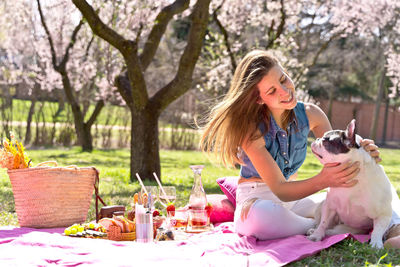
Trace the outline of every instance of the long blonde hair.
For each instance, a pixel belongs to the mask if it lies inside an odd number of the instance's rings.
[[[262,79],[268,73],[270,69],[279,64],[278,60],[266,51],[260,50],[255,50],[248,53],[241,61],[237,67],[231,82],[230,89],[221,102],[216,105],[211,111],[206,119],[207,122],[203,128],[202,137],[200,141],[200,147],[202,151],[207,153],[214,152],[218,160],[222,162],[225,166],[233,166],[238,163],[243,164],[238,154],[239,148],[247,137],[250,140],[254,140],[260,137],[257,130],[259,123],[263,121],[269,122],[271,116],[268,107],[264,104],[257,104],[257,100],[260,97],[257,85]],[[288,111],[283,116],[284,120],[283,124],[287,125],[288,122],[294,115],[293,111]],[[269,123],[266,123],[266,130],[268,130]]]

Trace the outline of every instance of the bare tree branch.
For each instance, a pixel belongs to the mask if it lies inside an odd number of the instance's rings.
[[[126,73],[126,75],[119,74],[121,75],[116,76],[114,81],[116,88],[117,86],[117,90],[120,94],[126,103],[128,107],[132,110],[133,106],[133,102],[132,91],[129,80]]]
[[[59,66],[63,66],[65,69],[65,66],[68,61],[69,57],[69,53],[76,41],[76,38],[78,33],[80,29],[84,23],[84,21],[82,18],[79,23],[75,28],[72,33],[70,41],[65,51],[64,57],[63,58],[59,65]]]
[[[90,128],[92,128],[91,127],[100,113],[105,104],[103,100],[101,100],[97,102],[94,110],[88,121],[86,123],[87,127]]]
[[[109,27],[101,20],[96,12],[91,5],[90,5],[84,0],[71,0],[75,5],[81,12],[83,16],[87,21],[91,28],[94,33],[112,45],[121,52],[124,56],[130,49],[130,47],[126,45],[130,43],[125,40],[125,38]]]
[[[67,48],[66,47],[66,52],[61,63],[57,64],[57,56],[55,51],[54,44],[52,39],[51,34],[46,23],[44,15],[41,7],[40,0],[37,0],[38,8],[42,24],[44,28],[48,38],[49,43],[52,56],[53,68],[58,72],[59,72],[62,77],[62,82],[64,86],[64,90],[67,97],[70,103],[72,108],[76,111],[76,115],[82,117],[81,111],[79,105],[76,100],[73,92],[73,88],[70,82],[66,68],[66,63],[68,60],[69,51],[72,47],[75,41],[77,35],[82,25],[83,21],[81,20],[79,24],[74,30],[72,35],[71,40]]]
[[[39,14],[40,16],[41,22],[48,38],[49,43],[52,57],[53,68],[54,67],[59,73],[61,68],[65,68],[65,66],[69,58],[69,53],[70,51],[73,47],[76,41],[76,38],[79,31],[84,23],[84,21],[80,20],[79,24],[75,27],[71,36],[70,42],[69,43],[65,50],[65,53],[60,63],[57,63],[57,55],[55,50],[53,41],[44,16],[41,6],[40,0],[37,0]]]
[[[322,52],[326,50],[331,42],[343,33],[343,31],[339,32],[337,32],[337,33],[333,35],[326,41],[320,46],[317,52],[314,56],[311,64],[307,66],[307,68],[311,68],[312,67],[316,64],[319,57],[322,53]],[[303,68],[295,78],[294,80],[296,85],[299,82],[304,73],[306,68]]]
[[[272,48],[275,43],[275,42],[280,36],[283,32],[286,21],[287,16],[286,13],[284,6],[284,0],[280,0],[281,4],[281,10],[280,8],[281,18],[280,23],[275,34],[273,35],[271,39],[271,34],[269,34],[270,38],[266,47],[267,48]],[[274,26],[272,24],[271,28]],[[269,29],[272,30],[274,30],[273,29]]]
[[[234,74],[234,72],[237,66],[236,60],[234,54],[231,49],[231,44],[229,40],[229,36],[227,31],[218,18],[218,12],[222,7],[225,2],[224,0],[214,11],[212,15],[213,19],[216,23],[224,38],[224,42],[227,49],[228,54],[230,58],[232,67],[231,70],[232,74]]]
[[[140,59],[141,65],[143,70],[146,70],[149,65],[154,57],[159,45],[161,38],[165,32],[168,24],[175,14],[181,13],[181,12],[189,7],[190,0],[177,0],[173,3],[163,8],[157,16],[155,21],[156,21],[148,37],[144,46],[142,54],[140,55]]]
[[[45,21],[45,19],[42,10],[40,0],[37,0],[39,14],[40,16],[41,22],[44,28],[47,35],[51,51],[52,58],[52,62],[55,69],[58,65],[57,60],[57,56],[55,50],[53,41],[49,30]]]
[[[88,4],[86,0],[72,0],[75,5],[81,12],[83,16],[88,22],[93,32],[116,48],[116,49],[120,51],[124,58],[127,66],[127,72],[130,84],[130,88],[118,89],[121,92],[125,93],[124,101],[131,101],[128,105],[132,108],[135,108],[139,110],[144,108],[148,102],[148,95],[146,85],[143,74],[143,69],[142,71],[140,60],[137,53],[138,49],[138,45],[136,41],[127,40],[112,29],[103,23],[91,5]],[[130,90],[131,94],[130,97],[125,94]],[[124,78],[121,76],[119,80]]]
[[[135,42],[138,43],[139,43],[141,34],[143,29],[143,24],[141,21],[139,27],[137,34],[136,39],[135,37]]]
[[[95,36],[93,35],[89,42],[88,43],[88,44],[85,50],[85,54],[84,56],[85,60],[87,59],[89,55],[89,51],[92,44],[95,38]]]
[[[194,7],[191,17],[191,27],[188,36],[187,44],[181,57],[177,73],[173,80],[154,95],[151,100],[151,108],[158,111],[160,113],[172,102],[184,93],[190,88],[192,80],[192,76],[196,62],[200,54],[203,43],[208,22],[209,14],[208,8],[211,0],[198,0]]]

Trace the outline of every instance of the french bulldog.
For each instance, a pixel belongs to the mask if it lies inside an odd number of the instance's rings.
[[[308,233],[308,239],[315,241],[319,241],[327,235],[332,235],[345,233],[360,234],[368,233],[372,229],[370,245],[376,248],[383,248],[383,236],[390,224],[392,213],[392,191],[390,182],[384,171],[382,166],[376,163],[374,159],[359,144],[361,137],[355,133],[355,120],[352,120],[347,127],[346,131],[338,130],[334,130],[326,132],[323,137],[315,140],[311,145],[311,149],[314,154],[322,164],[333,163],[341,163],[348,160],[360,162],[360,171],[354,179],[358,180],[357,184],[352,187],[346,188],[342,187],[330,188],[328,190],[326,200],[321,204],[320,215],[320,221],[316,229],[311,229]]]

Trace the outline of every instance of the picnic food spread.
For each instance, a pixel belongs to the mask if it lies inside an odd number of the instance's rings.
[[[135,222],[133,221],[131,221],[123,216],[115,216],[112,218],[104,218],[100,220],[99,219],[99,224],[100,224],[108,231],[109,231],[111,226],[118,226],[121,231],[121,233],[125,233],[134,232],[135,230]]]
[[[119,205],[114,205],[112,206],[105,206],[101,208],[100,213],[100,219],[105,217],[112,218],[114,214],[115,215],[124,215],[125,211],[125,206]],[[133,220],[133,219],[134,218],[130,219]]]
[[[79,168],[75,166],[59,167],[55,161],[41,163],[30,169],[31,161],[25,152],[23,145],[11,134],[11,140],[4,138],[0,152],[0,168],[8,168],[8,173],[12,184],[16,209],[20,226],[24,227],[43,228],[59,227],[72,224],[64,229],[64,235],[71,237],[108,239],[118,241],[129,241],[146,242],[174,240],[181,235],[174,231],[187,232],[200,232],[210,230],[210,214],[212,209],[211,205],[207,205],[207,200],[201,181],[201,165],[191,166],[195,176],[194,182],[188,205],[183,208],[176,208],[173,202],[176,198],[176,189],[172,186],[163,187],[157,176],[153,173],[159,186],[149,186],[149,190],[144,186],[140,176],[136,174],[141,186],[141,191],[133,195],[132,209],[126,211],[125,206],[121,205],[107,206],[98,195],[99,174],[95,168]],[[96,194],[96,221],[84,223],[90,204],[93,188]],[[37,200],[37,194],[31,191],[31,183],[40,184],[44,186],[40,194],[39,203],[33,203],[36,199],[27,199],[27,196],[34,194]],[[65,182],[71,180],[81,183],[85,181],[85,192],[77,191],[75,185],[70,189]],[[40,217],[42,210],[52,213],[57,220],[52,219],[48,220]],[[87,202],[82,209],[82,202],[72,203],[82,198],[83,193]],[[165,209],[163,213],[154,205],[158,200]],[[74,211],[65,215],[65,203],[69,203],[68,207]],[[97,200],[102,202],[103,206],[98,214]],[[45,203],[57,203],[56,208],[50,206]],[[67,193],[73,189],[78,193],[71,194]],[[48,183],[57,184],[50,188]],[[63,194],[59,192],[58,188],[62,188]],[[54,167],[48,165],[53,162]]]
[[[64,234],[67,236],[75,237],[96,238],[104,238],[107,236],[106,231],[106,229],[100,224],[95,223],[91,222],[93,223],[86,223],[81,225],[79,224],[75,224],[69,227],[68,227],[64,230]]]
[[[138,215],[148,215],[151,219],[147,228],[150,234],[149,240],[174,240],[174,235],[170,230],[164,231],[157,231],[163,224],[166,218],[159,213],[161,212],[153,207],[150,210],[151,195],[150,197],[146,194],[136,193],[133,198],[133,208],[127,212],[125,210],[125,206],[120,205],[106,206],[102,207],[100,213],[100,219],[97,223],[93,222],[80,225],[81,224],[74,224],[66,228],[64,232],[66,236],[76,237],[97,238],[105,238],[116,241],[129,241],[138,240],[137,231],[143,228],[142,219],[138,218]],[[142,207],[142,211],[137,208]],[[157,238],[157,233],[161,236]]]

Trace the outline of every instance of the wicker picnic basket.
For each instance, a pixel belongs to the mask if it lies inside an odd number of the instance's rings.
[[[75,166],[61,167],[51,167],[41,164],[36,167],[24,169],[8,170],[8,173],[12,186],[18,220],[21,227],[44,228],[64,227],[69,226],[75,223],[83,223],[86,219],[90,204],[95,182],[98,181],[98,171],[93,167],[89,167],[79,168]]]
[[[123,233],[121,232],[121,228],[115,225],[110,225],[108,232],[107,230],[107,235],[108,239],[116,241],[132,241],[136,240],[136,233],[135,231],[128,233]]]

